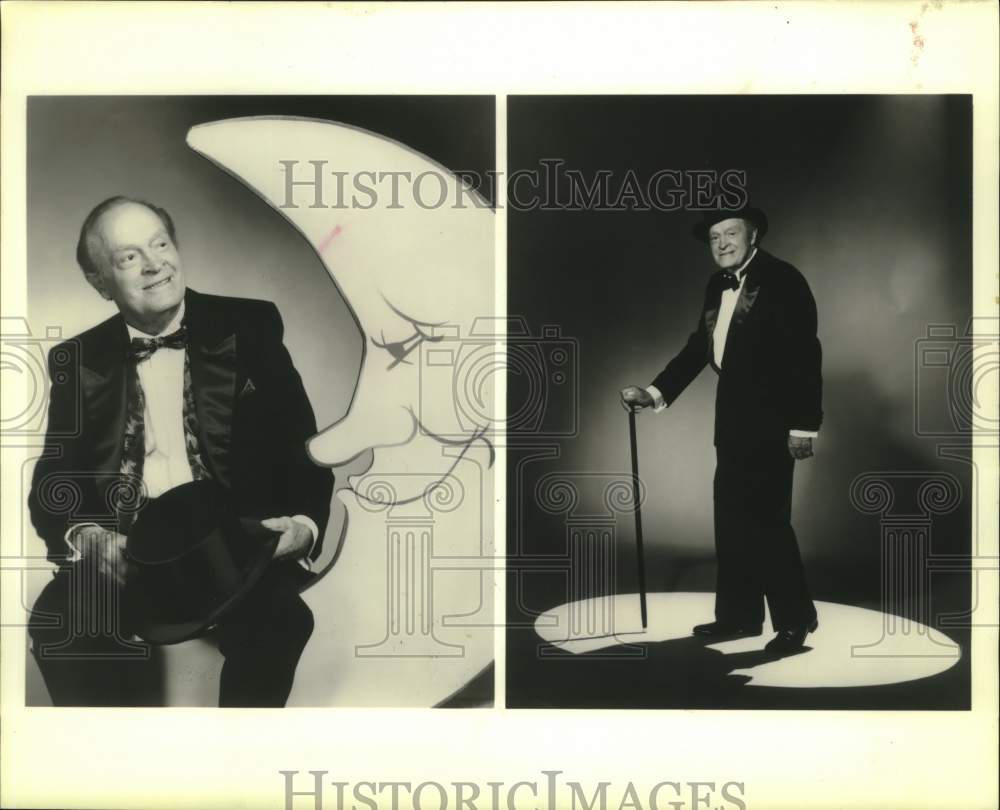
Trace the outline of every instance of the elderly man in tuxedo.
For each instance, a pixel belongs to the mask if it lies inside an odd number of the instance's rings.
[[[717,453],[714,499],[717,580],[714,622],[695,626],[694,635],[709,638],[761,635],[766,597],[776,636],[765,646],[768,653],[785,654],[799,649],[818,623],[791,521],[792,480],[795,461],[810,458],[821,421],[821,349],[817,334],[817,310],[807,282],[796,268],[759,248],[768,223],[762,210],[748,206],[709,213],[694,228],[695,237],[708,244],[718,271],[711,276],[697,324],[684,347],[648,387],[628,386],[620,394],[629,407],[652,407],[658,411],[670,405],[707,364],[718,374],[714,439]]]
[[[298,595],[321,548],[333,489],[333,473],[309,460],[304,444],[316,431],[315,419],[300,378],[282,341],[283,325],[276,307],[269,302],[199,294],[186,286],[174,223],[167,212],[153,204],[118,196],[99,203],[83,221],[76,256],[89,284],[104,298],[115,303],[119,313],[68,342],[78,360],[67,370],[50,363],[52,381],[46,449],[35,468],[28,502],[32,521],[59,570],[37,599],[29,626],[33,653],[56,705],[127,705],[138,699],[127,653],[134,648],[128,612],[96,596],[121,588],[129,574],[122,552],[134,515],[126,495],[130,483],[141,482],[142,497],[153,498],[194,479],[213,478],[229,490],[238,511],[281,534],[268,571],[233,611],[220,620],[215,632],[224,657],[219,700],[221,706],[283,706],[290,692],[297,663],[314,627],[311,611]]]

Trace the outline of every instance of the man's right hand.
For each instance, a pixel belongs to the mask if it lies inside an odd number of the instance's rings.
[[[644,389],[637,386],[628,386],[620,391],[622,405],[627,409],[637,409],[651,407],[654,403],[653,397]]]
[[[122,553],[125,547],[126,536],[97,526],[83,526],[72,534],[72,543],[80,551],[82,559],[95,565],[100,573],[116,582],[120,586],[124,586],[128,572],[128,565]]]

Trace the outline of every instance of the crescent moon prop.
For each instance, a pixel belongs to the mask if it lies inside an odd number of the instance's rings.
[[[374,448],[372,467],[338,491],[348,515],[336,562],[304,593],[317,625],[298,667],[289,706],[433,706],[447,699],[483,670],[493,659],[493,394],[490,376],[502,370],[493,359],[499,342],[492,336],[494,239],[493,212],[452,173],[408,147],[354,127],[328,121],[259,116],[201,124],[189,130],[188,144],[273,206],[309,242],[356,317],[366,348],[348,415],[312,438],[307,446],[315,463],[336,466]]]

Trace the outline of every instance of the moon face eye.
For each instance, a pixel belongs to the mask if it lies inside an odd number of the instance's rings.
[[[405,358],[424,341],[433,342],[440,342],[444,336],[434,334],[427,330],[444,324],[419,321],[407,315],[394,306],[383,296],[386,305],[400,318],[410,324],[414,331],[412,335],[400,341],[386,342],[384,332],[380,332],[381,342],[370,336],[373,345],[388,352],[393,359],[387,368],[388,371],[401,363],[411,364]]]
[[[423,334],[418,329],[413,335],[401,341],[385,343],[384,333],[381,333],[381,342],[373,337],[369,337],[373,345],[388,352],[393,359],[387,368],[389,370],[401,363],[411,364],[405,358],[425,340],[433,339],[431,337]]]

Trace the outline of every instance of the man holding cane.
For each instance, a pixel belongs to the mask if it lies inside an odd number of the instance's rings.
[[[620,392],[625,406],[661,410],[671,404],[707,364],[719,375],[714,440],[718,457],[713,489],[717,570],[715,621],[694,627],[695,636],[714,638],[761,635],[766,597],[776,637],[765,646],[769,653],[786,654],[799,649],[818,624],[791,520],[792,481],[795,461],[810,458],[821,421],[821,349],[817,334],[816,306],[807,282],[797,269],[758,247],[769,225],[763,211],[750,206],[707,213],[693,230],[695,237],[709,246],[718,271],[711,276],[697,325],[684,347],[648,387],[628,386]]]

